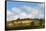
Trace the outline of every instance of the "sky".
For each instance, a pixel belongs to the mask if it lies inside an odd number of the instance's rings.
[[[42,3],[33,3],[21,2],[9,2],[11,1],[7,2],[7,21],[11,20],[9,21],[14,20],[16,20],[18,18],[22,19],[27,18],[32,18],[30,19],[35,18],[44,18],[44,4]]]

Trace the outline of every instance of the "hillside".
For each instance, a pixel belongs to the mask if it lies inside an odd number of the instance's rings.
[[[20,19],[18,18],[17,20],[7,21],[6,25],[6,29],[33,29],[40,28],[44,28],[45,24],[43,23],[45,23],[44,19],[29,19],[31,18]]]

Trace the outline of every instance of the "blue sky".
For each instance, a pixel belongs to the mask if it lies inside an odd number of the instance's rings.
[[[32,18],[44,18],[44,4],[36,3],[32,3],[20,2],[7,2],[7,12],[8,10],[7,14],[7,18],[8,20],[11,19],[22,18],[26,18],[24,17],[29,18],[27,17]]]
[[[20,7],[26,5],[26,6],[30,6],[34,8],[39,8],[39,3],[30,3],[18,2],[7,2],[8,9],[10,9],[14,7]]]

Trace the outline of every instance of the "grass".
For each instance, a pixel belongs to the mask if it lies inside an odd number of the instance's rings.
[[[14,21],[16,20],[12,21],[9,22],[9,20],[6,24],[6,30],[13,30],[24,29],[38,29],[46,27],[45,26],[44,22],[45,23],[46,22],[42,19],[25,19],[23,20],[24,19],[20,20],[16,21],[18,20]],[[33,20],[34,20],[34,21],[33,22]]]

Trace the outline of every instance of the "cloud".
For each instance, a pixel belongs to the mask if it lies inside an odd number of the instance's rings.
[[[21,11],[21,9],[17,7],[13,7],[15,8],[12,8],[12,12],[15,13],[20,13]]]
[[[7,18],[8,22],[10,20],[16,20],[18,18],[22,19],[27,18],[38,18],[42,17],[42,18],[44,17],[40,14],[38,17],[39,11],[39,10],[31,7],[29,6],[22,6],[20,7],[13,7],[12,10],[7,10]]]
[[[10,16],[11,14],[11,13],[8,9],[7,11],[7,16]]]
[[[44,3],[39,5],[40,6],[43,8],[44,8]]]
[[[39,12],[40,11],[36,9],[32,9],[32,14],[37,15]]]
[[[19,17],[12,12],[13,11],[7,10],[7,20],[10,21],[8,20],[12,21],[10,20],[15,20]]]
[[[42,14],[39,15],[40,18],[44,18],[44,15]]]

